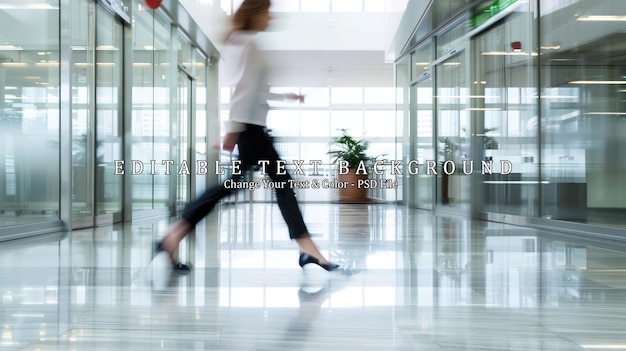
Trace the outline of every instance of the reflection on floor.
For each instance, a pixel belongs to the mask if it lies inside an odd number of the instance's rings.
[[[344,266],[341,272],[331,274],[309,267],[304,275],[297,263],[298,254],[275,205],[224,206],[206,219],[181,247],[182,258],[195,266],[188,276],[171,275],[161,255],[151,262],[151,243],[165,231],[167,220],[74,231],[71,235],[46,237],[27,241],[0,244],[0,350],[428,350],[626,350],[626,254],[555,239],[550,233],[493,223],[441,217],[395,205],[303,205],[304,215],[317,243],[332,260]]]

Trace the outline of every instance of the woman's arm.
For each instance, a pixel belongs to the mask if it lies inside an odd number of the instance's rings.
[[[283,93],[285,94],[277,93],[267,93],[266,99],[269,100],[277,101],[286,100],[297,100],[302,103],[304,103],[304,96],[293,93]]]

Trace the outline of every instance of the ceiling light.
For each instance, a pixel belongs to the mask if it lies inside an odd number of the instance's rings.
[[[569,96],[565,95],[543,95],[539,98],[545,99],[575,99],[579,97],[580,96],[572,95]],[[538,98],[537,96],[530,96],[530,98]]]
[[[579,16],[576,21],[626,21],[626,16],[604,15],[592,15],[588,16]]]
[[[31,9],[47,9],[45,10],[59,9],[59,7],[46,3],[32,3],[28,4],[0,4],[0,10],[10,10]]]
[[[0,50],[8,50],[6,51],[15,50],[24,50],[23,48],[19,46],[9,45],[0,45]]]
[[[626,345],[612,344],[613,345],[608,344],[600,345],[591,344],[589,345],[579,345],[586,349],[619,349],[621,350],[626,348]]]
[[[567,83],[570,84],[579,84],[600,85],[610,85],[608,84],[622,85],[626,84],[626,81],[606,81],[586,80],[574,80],[576,81],[571,81]]]
[[[488,56],[527,56],[529,55],[534,56],[538,56],[538,53],[530,53],[518,51],[511,52],[503,51],[490,51],[488,52],[481,52],[481,55]]]
[[[499,96],[493,96],[475,95],[467,95],[461,96],[434,96],[437,98],[468,98],[483,99],[487,98],[492,99],[497,99],[501,97]]]
[[[584,114],[589,115],[608,115],[619,116],[626,115],[626,112],[589,112]]]

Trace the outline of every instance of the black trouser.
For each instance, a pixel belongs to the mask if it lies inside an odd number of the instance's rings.
[[[276,189],[277,202],[282,215],[289,229],[290,238],[295,239],[308,236],[308,230],[305,224],[293,190],[288,185],[291,178],[288,174],[281,175],[277,174],[277,161],[280,159],[270,137],[262,126],[246,125],[246,130],[241,132],[238,139],[239,157],[241,164],[242,175],[232,175],[231,180],[239,182],[246,171],[259,166],[258,161],[263,160],[270,161],[265,170],[270,178],[276,182],[285,182],[286,186],[281,189]],[[198,198],[186,206],[182,216],[188,222],[194,226],[208,214],[222,198],[226,197],[238,189],[227,188],[222,184],[211,188]]]

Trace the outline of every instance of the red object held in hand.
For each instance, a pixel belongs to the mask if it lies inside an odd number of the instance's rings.
[[[144,0],[146,6],[153,10],[158,8],[161,5],[162,1],[163,0]]]

